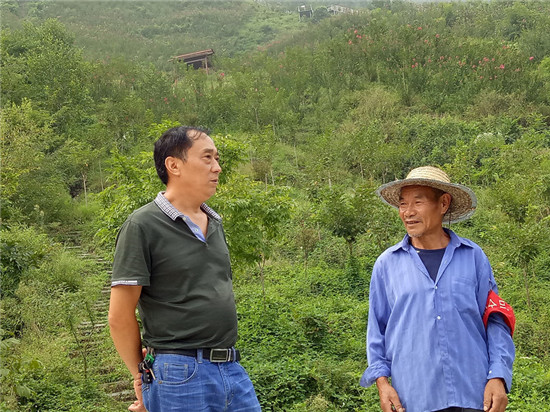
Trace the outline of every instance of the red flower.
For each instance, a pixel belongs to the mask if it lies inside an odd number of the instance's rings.
[[[534,56],[530,56],[529,59],[531,62],[534,58]]]

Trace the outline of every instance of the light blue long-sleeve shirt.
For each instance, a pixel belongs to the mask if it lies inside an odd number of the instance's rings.
[[[483,410],[483,396],[487,380],[493,378],[503,378],[509,391],[512,380],[512,366],[515,355],[515,350],[509,329],[500,315],[490,315],[487,331],[482,320],[489,291],[498,291],[487,257],[478,245],[447,230],[450,239],[434,283],[414,248],[410,244],[408,235],[399,243],[383,252],[374,265],[370,287],[367,347],[368,366],[361,379],[361,386],[371,386],[378,377],[389,376],[407,412],[431,412],[453,406]]]

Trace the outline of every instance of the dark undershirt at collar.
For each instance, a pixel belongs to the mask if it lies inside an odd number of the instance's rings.
[[[427,270],[431,278],[435,282],[439,268],[445,252],[446,248],[440,249],[420,249],[413,246]]]

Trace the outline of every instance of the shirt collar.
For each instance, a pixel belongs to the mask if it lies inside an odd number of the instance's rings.
[[[157,195],[154,201],[157,206],[171,219],[174,221],[179,217],[182,218],[186,216],[172,205],[164,195],[165,192],[160,191]],[[215,212],[214,210],[204,203],[202,203],[200,207],[202,211],[206,213],[210,217],[218,221],[222,220],[220,215]]]
[[[454,249],[455,249],[462,245],[466,246],[471,247],[471,244],[467,242],[467,240],[455,234],[452,230],[445,228],[442,229],[450,236],[450,241],[449,245]],[[408,252],[412,246],[411,247],[410,240],[410,236],[406,233],[402,241],[391,247],[389,249],[392,253],[399,249],[403,249],[403,250]]]

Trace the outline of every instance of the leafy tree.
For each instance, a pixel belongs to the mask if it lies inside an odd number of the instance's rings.
[[[0,141],[2,154],[0,171],[1,175],[0,185],[3,202],[2,217],[7,218],[23,205],[17,205],[16,197],[21,181],[29,178],[32,173],[40,169],[40,163],[44,156],[43,151],[49,141],[53,140],[54,135],[47,121],[47,114],[32,109],[30,101],[26,100],[20,107],[14,104],[2,110],[0,119],[1,129]]]
[[[222,185],[228,182],[236,168],[242,163],[245,158],[245,151],[247,147],[246,144],[242,143],[230,135],[224,135],[216,134],[211,136],[218,150],[220,157],[219,161],[222,171],[219,176],[219,183]]]
[[[343,238],[346,242],[348,246],[350,259],[353,257],[353,247],[359,235],[366,232],[370,228],[372,211],[374,208],[374,204],[379,201],[373,196],[372,187],[366,185],[350,189],[340,186],[335,186],[325,189],[320,209],[319,217],[321,224],[331,231],[334,235]]]
[[[21,30],[3,32],[1,37],[2,77],[1,89],[3,101],[21,104],[24,98],[31,99],[38,107],[47,111],[52,115],[54,128],[59,133],[70,132],[77,133],[77,129],[83,126],[83,120],[93,105],[85,81],[88,77],[90,66],[84,60],[80,51],[74,47],[74,39],[60,22],[51,19],[38,26],[26,22]]]
[[[315,213],[303,209],[297,213],[293,220],[292,225],[295,229],[294,237],[295,245],[299,248],[303,255],[305,269],[307,272],[308,261],[311,254],[315,249],[321,238],[321,234],[318,226],[318,222],[315,222]],[[317,223],[317,227],[315,227],[315,223]],[[305,206],[309,208],[309,205]]]
[[[23,222],[32,220],[43,224],[68,219],[72,213],[70,209],[70,199],[66,186],[54,166],[53,148],[58,145],[59,139],[51,127],[51,121],[43,110],[38,110],[33,107],[30,101],[24,100],[20,106],[13,104],[3,109],[0,122],[2,130],[0,140],[2,152],[1,166],[1,194],[4,201],[2,209],[2,218]]]
[[[101,244],[112,248],[118,231],[128,216],[135,210],[151,201],[159,191],[163,190],[164,186],[158,177],[153,162],[152,152],[142,152],[138,156],[128,157],[115,152],[110,167],[110,174],[108,178],[110,185],[99,194],[99,199],[103,207],[97,219],[96,225],[97,229],[96,238]]]
[[[264,268],[267,260],[271,258],[275,247],[283,230],[283,225],[289,220],[292,204],[287,187],[265,186],[261,183],[252,181],[243,176],[236,175],[229,181],[220,187],[215,197],[211,202],[224,219],[224,227],[227,233],[227,238],[232,258],[236,265],[258,264],[263,293],[265,297],[265,289]]]

